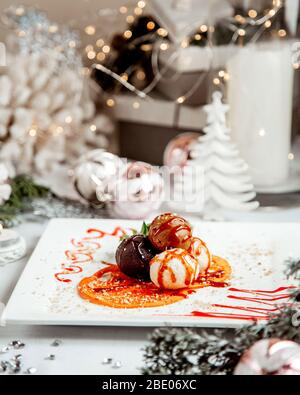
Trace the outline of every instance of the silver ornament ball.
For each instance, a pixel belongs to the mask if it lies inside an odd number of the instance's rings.
[[[79,160],[77,165],[74,170],[74,185],[76,190],[83,199],[92,204],[102,204],[110,200],[110,197],[107,193],[110,183],[117,178],[124,165],[122,161],[118,156],[100,149],[96,149],[84,154]]]

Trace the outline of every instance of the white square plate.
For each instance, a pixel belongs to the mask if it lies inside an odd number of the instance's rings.
[[[97,272],[102,266],[101,261],[114,262],[114,254],[119,242],[119,237],[106,236],[100,240],[91,239],[88,251],[80,254],[82,240],[88,236],[96,237],[97,233],[87,233],[88,229],[98,229],[109,233],[119,226],[124,229],[133,228],[139,229],[142,223],[133,221],[107,220],[55,219],[50,222],[28,263],[13,293],[4,313],[4,322],[11,324],[48,325],[140,326],[177,326],[233,328],[245,324],[254,318],[264,320],[268,311],[276,311],[278,303],[287,302],[289,291],[285,288],[294,284],[288,282],[284,274],[287,257],[300,257],[299,224],[227,223],[193,223],[194,234],[206,241],[213,254],[226,258],[232,266],[233,274],[229,288],[206,288],[198,290],[186,300],[167,306],[156,308],[132,309],[116,309],[92,304],[80,298],[77,292],[77,286],[81,279]],[[74,268],[71,274],[57,276],[66,282],[58,281],[54,274],[64,271],[61,268],[70,266]]]

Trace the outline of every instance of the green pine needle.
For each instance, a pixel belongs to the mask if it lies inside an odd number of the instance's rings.
[[[285,340],[290,340],[300,344],[300,332],[297,318],[300,314],[300,309],[299,305],[300,297],[300,292],[298,288],[296,291],[291,293],[291,304],[281,308],[278,313],[270,315],[270,320],[265,323],[261,323],[257,322],[249,326],[245,326],[233,332],[233,336],[227,337],[226,331],[222,330],[216,330],[211,334],[201,331],[200,333],[189,329],[163,328],[157,329],[151,334],[149,343],[144,350],[144,366],[141,373],[155,375],[159,374],[164,375],[189,375],[193,374],[202,375],[232,375],[243,353],[253,345],[257,340],[273,338]],[[300,280],[300,259],[287,261],[288,266],[287,275]]]
[[[4,226],[8,226],[13,223],[17,215],[26,209],[28,203],[37,198],[43,197],[50,193],[48,189],[42,186],[35,184],[33,180],[29,176],[23,175],[19,175],[14,178],[11,183],[12,192],[10,198],[4,204],[0,206],[0,221]]]
[[[150,225],[147,225],[144,221],[141,229],[141,234],[145,236],[146,238],[149,234],[149,231]]]
[[[148,225],[144,222],[143,221],[142,227],[139,233],[136,229],[129,229],[131,230],[131,234],[126,234],[121,237],[120,240],[121,241],[125,240],[133,236],[138,234],[147,237],[149,233],[149,229],[150,225]]]

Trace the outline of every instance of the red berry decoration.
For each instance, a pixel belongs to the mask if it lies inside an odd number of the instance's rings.
[[[149,238],[151,242],[155,248],[161,251],[172,248],[180,248],[186,250],[190,249],[192,238],[192,230],[190,224],[183,218],[174,214],[168,213],[156,217],[150,226],[149,231]]]

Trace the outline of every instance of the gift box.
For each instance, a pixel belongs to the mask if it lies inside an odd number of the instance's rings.
[[[130,24],[125,32],[116,34],[112,39],[110,55],[104,65],[107,70],[94,69],[94,77],[104,91],[109,92],[114,92],[126,89],[114,76],[125,78],[127,82],[140,90],[146,89],[147,92],[157,90],[168,99],[176,101],[183,96],[187,105],[193,105],[198,106],[207,103],[215,72],[225,66],[227,60],[231,55],[230,50],[231,46],[220,46],[211,48],[208,44],[208,28],[220,19],[225,18],[233,14],[233,7],[225,0],[204,1],[200,0],[167,0],[163,2],[154,0],[149,2],[151,14],[143,15]],[[200,27],[202,28],[201,44],[196,40]],[[126,37],[129,31],[130,37]]]
[[[157,165],[163,165],[163,155],[165,147],[170,140],[180,133],[195,131],[200,134],[206,122],[206,115],[202,107],[191,107],[179,104],[166,100],[157,94],[151,96],[151,99],[147,100],[140,99],[133,95],[129,94],[120,94],[113,98],[115,105],[110,110],[119,122],[119,138],[120,156],[134,160],[138,160],[148,162]]]
[[[152,0],[150,6],[153,14],[158,21],[168,32],[168,36],[171,41],[171,43],[158,53],[158,64],[160,77],[156,89],[167,98],[173,100],[183,97],[186,101],[186,105],[194,105],[198,106],[207,103],[211,93],[213,79],[216,75],[216,71],[225,67],[227,61],[232,55],[233,46],[218,46],[214,47],[197,45],[184,45],[184,40],[191,39],[202,25],[209,26],[214,26],[219,20],[232,16],[234,12],[233,6],[228,1],[224,0],[205,1],[199,0],[168,0],[164,1]]]
[[[168,50],[161,52],[159,60],[161,70],[167,70],[162,76],[157,85],[157,90],[167,98],[171,100],[176,100],[181,97],[187,98],[185,102],[188,105],[197,106],[206,104],[211,96],[213,85],[213,80],[216,76],[217,70],[224,69],[229,58],[231,58],[236,50],[236,47],[232,45],[213,47],[215,48],[191,46],[187,48],[179,48],[171,44]],[[172,62],[169,60],[176,57],[176,59]]]

